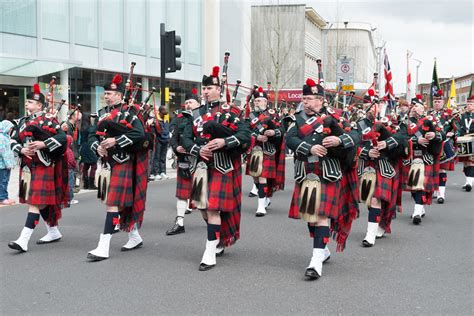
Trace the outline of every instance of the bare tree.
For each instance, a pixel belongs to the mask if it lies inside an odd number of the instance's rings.
[[[262,81],[271,82],[275,97],[274,104],[278,105],[279,91],[283,88],[295,88],[295,86],[301,84],[301,80],[304,74],[304,6],[270,6],[254,7],[258,12],[252,12],[252,52],[253,78]]]

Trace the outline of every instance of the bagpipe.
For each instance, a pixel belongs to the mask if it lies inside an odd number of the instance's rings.
[[[426,133],[431,132],[435,133],[441,131],[440,127],[437,124],[432,116],[426,116],[418,119],[416,123],[412,122],[408,128],[408,134],[412,136],[420,137],[425,137]],[[441,153],[443,146],[443,142],[438,142],[430,141],[426,148],[427,152],[435,157],[439,157]]]
[[[132,85],[134,66],[135,68],[136,62],[131,62],[130,71],[126,82],[125,89],[120,107],[117,113],[113,116],[109,115],[112,113],[107,113],[104,119],[99,120],[98,126],[96,134],[103,140],[112,137],[119,137],[127,133],[133,129],[133,125],[135,121],[139,121],[145,131],[145,123],[142,114],[145,106],[153,95],[154,89],[150,90],[147,98],[141,105],[135,104],[137,92],[142,89],[139,83]],[[145,137],[129,146],[126,146],[126,152],[138,152],[148,150],[153,144],[150,133],[145,133]],[[116,146],[108,150],[110,155],[112,155],[120,151]],[[120,79],[116,76],[114,80],[120,80],[119,85],[121,82],[121,76]]]

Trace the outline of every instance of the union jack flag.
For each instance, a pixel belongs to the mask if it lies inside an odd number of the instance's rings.
[[[395,98],[394,99],[392,80],[392,75],[390,65],[388,60],[388,56],[385,50],[384,51],[384,67],[385,87],[385,95],[387,98],[389,107],[392,108]]]

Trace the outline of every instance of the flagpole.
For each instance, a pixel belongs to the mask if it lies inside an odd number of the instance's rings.
[[[412,51],[411,53],[408,49],[407,51],[407,73],[406,92],[406,99],[409,100],[411,99],[411,74],[409,65],[410,63],[410,58],[412,55]]]

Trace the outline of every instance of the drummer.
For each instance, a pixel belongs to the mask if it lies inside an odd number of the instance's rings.
[[[463,113],[459,122],[459,133],[462,137],[458,138],[458,143],[462,141],[466,140],[471,143],[470,151],[461,157],[459,157],[459,161],[464,162],[464,171],[466,178],[466,184],[461,188],[467,192],[471,191],[474,184],[474,153],[472,150],[474,139],[474,94],[468,98],[466,107],[464,113]]]

